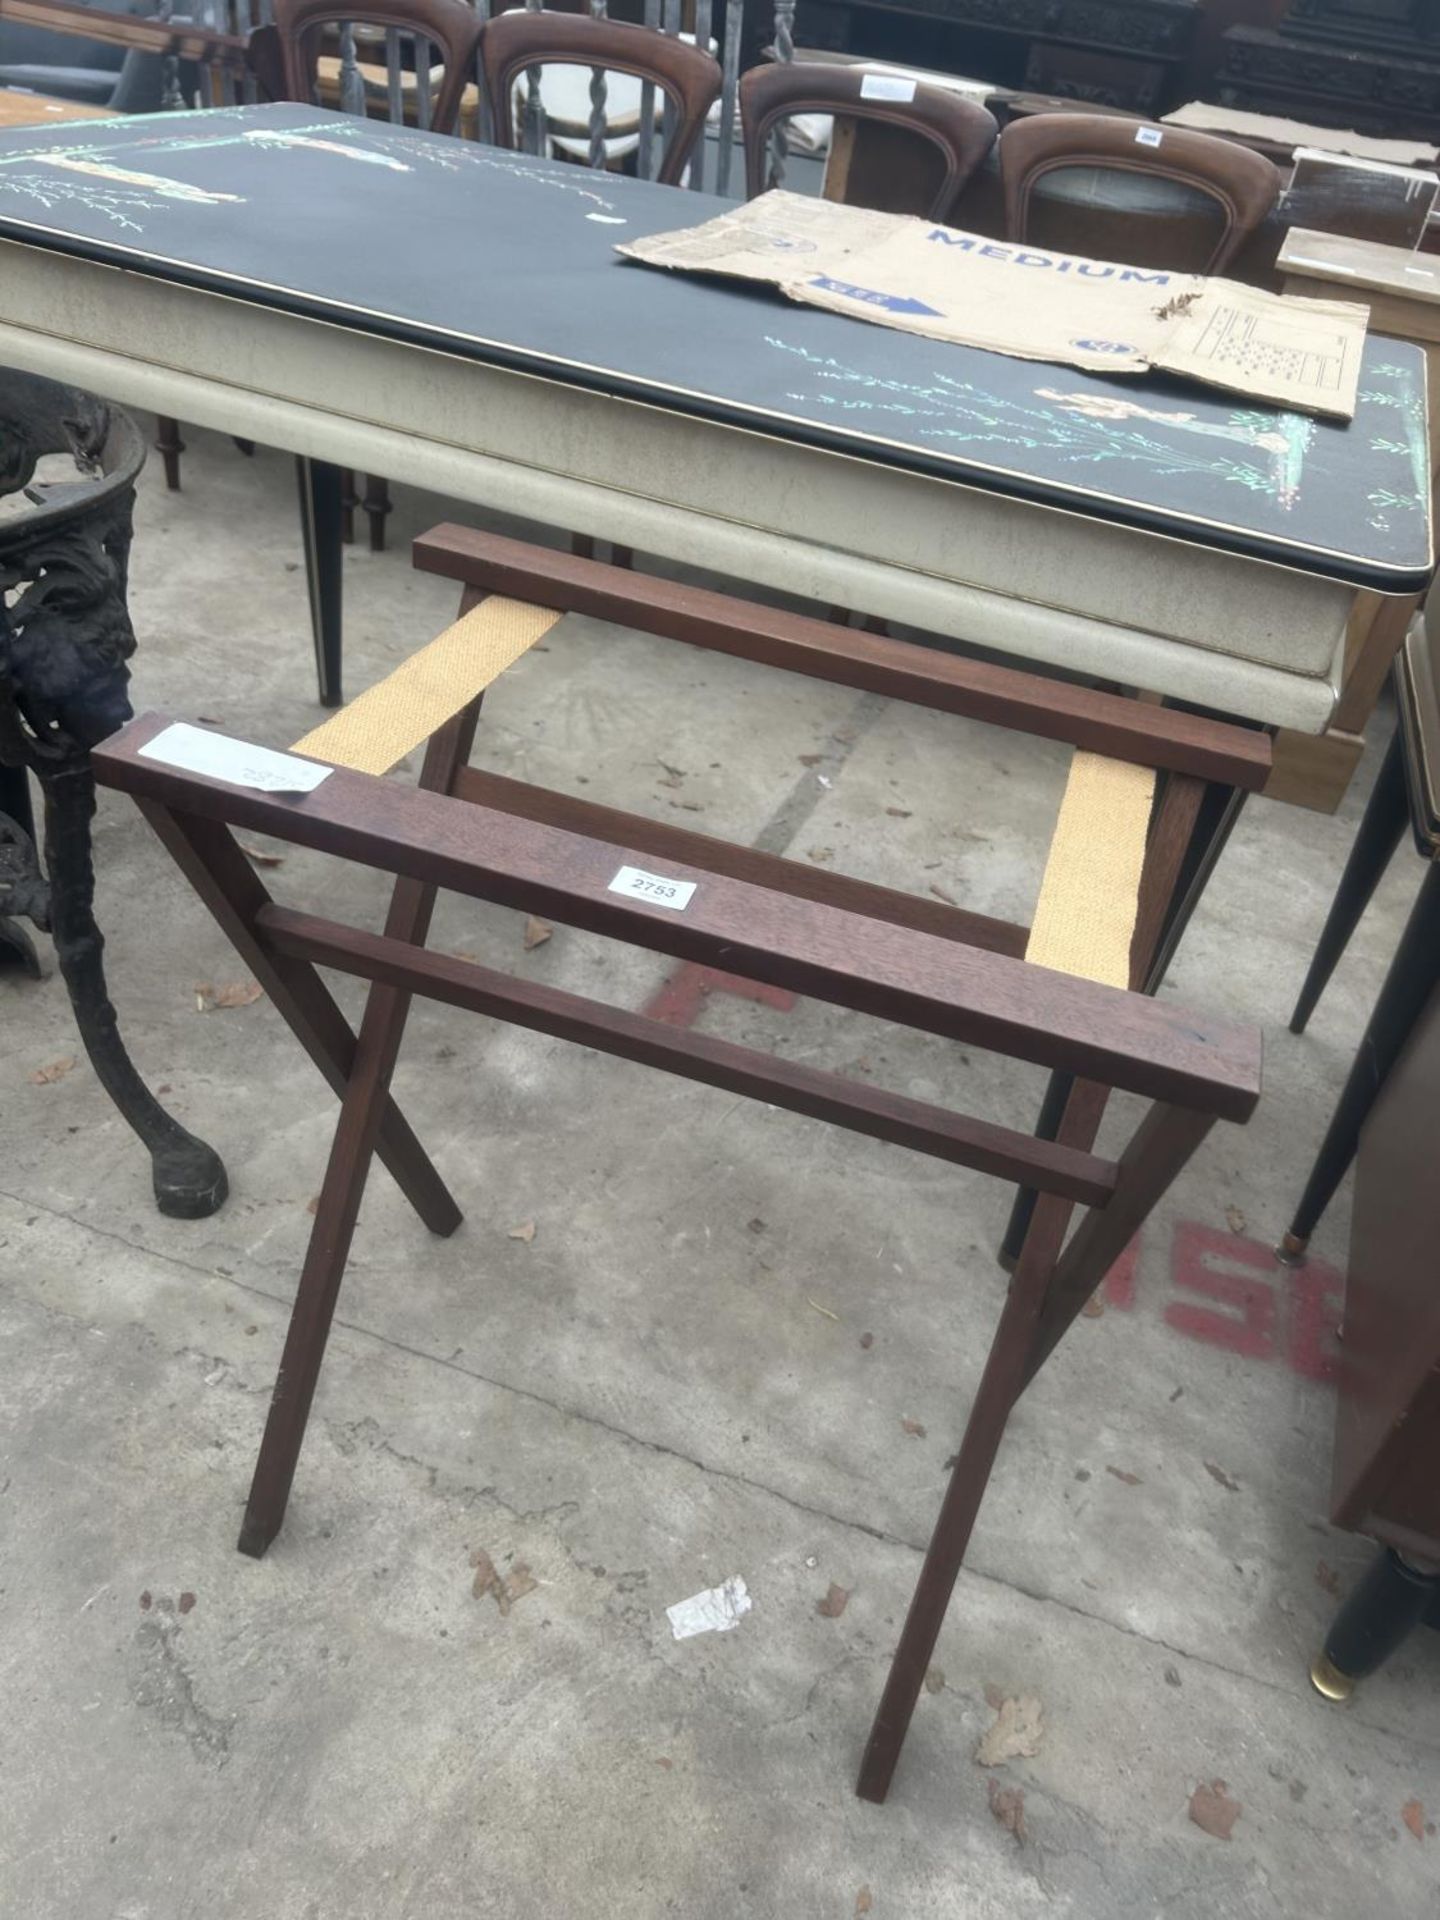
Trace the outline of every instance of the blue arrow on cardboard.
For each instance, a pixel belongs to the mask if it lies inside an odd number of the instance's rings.
[[[821,275],[813,278],[809,285],[895,313],[940,317],[940,311],[913,297],[893,295]]]

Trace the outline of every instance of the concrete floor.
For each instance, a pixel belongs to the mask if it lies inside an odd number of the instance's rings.
[[[1310,1692],[1306,1662],[1370,1547],[1325,1524],[1333,1398],[1324,1378],[1347,1209],[1337,1203],[1302,1281],[1275,1271],[1266,1251],[1286,1222],[1418,875],[1399,859],[1306,1039],[1283,1025],[1374,766],[1336,819],[1250,807],[1165,991],[1267,1025],[1267,1095],[1248,1130],[1218,1128],[1093,1318],[1084,1318],[1015,1416],[889,1805],[863,1805],[850,1790],[864,1735],[1002,1294],[994,1254],[1007,1196],[983,1180],[757,1106],[434,1007],[414,1011],[396,1090],[468,1213],[453,1241],[431,1242],[382,1172],[374,1175],[285,1531],[261,1564],[233,1544],[335,1108],[268,1003],[200,1015],[193,989],[246,976],[127,801],[103,797],[96,845],[112,987],[136,1058],[182,1119],[224,1151],[234,1197],[207,1223],[166,1222],[150,1205],[146,1163],[83,1062],[43,1086],[30,1076],[78,1051],[59,984],[0,983],[4,1102],[0,1128],[0,1614],[7,1709],[0,1724],[0,1912],[29,1920],[393,1920],[397,1916],[1022,1916],[1045,1911],[1098,1920],[1440,1914],[1440,1841],[1401,1819],[1408,1802],[1440,1816],[1440,1638],[1422,1633],[1343,1709]],[[1064,767],[1056,750],[572,619],[493,692],[476,758],[494,768],[1015,916],[1029,915]],[[316,717],[289,463],[194,434],[180,497],[145,476],[135,552],[136,702],[284,746]],[[1039,1078],[833,1010],[709,995],[701,1025],[1023,1124]],[[406,543],[444,504],[401,494],[388,555],[349,554],[348,685],[358,691],[450,618],[453,589],[409,570]],[[516,913],[445,901],[434,944],[640,1007],[675,969],[564,929],[528,953]],[[265,877],[279,895],[376,920],[380,883],[292,850]],[[994,1689],[1043,1701],[1040,1750],[989,1775],[973,1759]],[[673,1641],[664,1608],[739,1573],[755,1608],[731,1633]],[[471,1590],[479,1550],[538,1581],[506,1614]],[[1243,1809],[1227,1842],[1189,1820],[1191,1792],[1218,1778]],[[1025,1792],[1022,1844],[990,1814],[989,1780]],[[815,1611],[832,1581],[851,1594],[838,1619]]]

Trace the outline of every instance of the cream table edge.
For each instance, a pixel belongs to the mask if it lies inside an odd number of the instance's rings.
[[[1144,630],[829,545],[609,484],[409,432],[207,374],[194,373],[8,319],[0,323],[0,362],[83,385],[113,399],[298,453],[386,476],[476,504],[498,505],[544,524],[572,529],[755,584],[854,609],[1048,666],[1099,676],[1299,731],[1322,733],[1333,713],[1349,588],[1301,573],[1012,501],[939,482],[949,497],[1030,517],[1030,527],[1097,526],[1097,538],[1161,552],[1181,573],[1196,552],[1254,598],[1264,582],[1296,597],[1296,615],[1320,621],[1330,645],[1324,672],[1294,672]],[[287,315],[270,315],[327,342],[364,343],[403,356],[412,367],[456,359]],[[656,407],[580,392],[581,405],[654,423],[672,418]],[[876,474],[875,464],[817,452],[828,474]],[[678,424],[710,437],[730,435],[774,448],[762,435],[684,420]],[[102,268],[107,295],[123,285],[167,285]],[[519,373],[498,377],[554,391],[559,384]],[[56,261],[60,257],[0,243],[3,253]],[[0,314],[12,309],[11,287],[0,277]],[[198,298],[236,308],[244,303],[202,292]],[[95,285],[94,263],[65,262],[86,271]],[[498,371],[460,362],[477,376]]]

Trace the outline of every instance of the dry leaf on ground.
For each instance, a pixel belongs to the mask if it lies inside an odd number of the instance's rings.
[[[816,1603],[816,1610],[819,1615],[828,1618],[837,1618],[844,1613],[850,1595],[850,1591],[832,1582],[829,1587],[826,1595]]]
[[[1080,1310],[1083,1316],[1093,1318],[1102,1317],[1104,1312],[1104,1305],[1098,1293],[1089,1297]]]
[[[1424,1810],[1423,1805],[1418,1799],[1410,1799],[1401,1810],[1401,1816],[1406,1826],[1415,1838],[1423,1841],[1425,1828]]]
[[[862,1350],[868,1350],[873,1346],[874,1338],[873,1332],[863,1332],[859,1337],[859,1344]]]
[[[885,810],[887,816],[902,819],[907,819],[912,817],[912,811],[896,807],[887,807]]]
[[[1239,1207],[1232,1205],[1228,1205],[1225,1210],[1226,1221],[1232,1233],[1239,1234],[1244,1233],[1248,1223],[1245,1215]]]
[[[256,980],[217,984],[207,983],[195,983],[196,1007],[199,1012],[237,1009],[250,1005],[262,997],[262,989]]]
[[[929,886],[930,893],[945,903],[954,906],[958,906],[959,902],[953,894],[938,883],[931,882]]]
[[[537,1230],[535,1221],[528,1220],[508,1230],[507,1237],[520,1241],[528,1245],[534,1240]]]
[[[1322,1559],[1317,1562],[1314,1576],[1316,1584],[1324,1591],[1333,1596],[1338,1594],[1340,1585],[1339,1574]]]
[[[257,866],[268,868],[277,867],[283,863],[285,858],[284,854],[268,851],[242,841],[239,844],[243,853]]]
[[[1106,1471],[1118,1480],[1129,1486],[1141,1485],[1141,1477],[1131,1472],[1117,1468],[1112,1465],[1107,1465]]]
[[[502,1588],[496,1595],[498,1608],[502,1616],[507,1616],[514,1602],[538,1588],[539,1584],[526,1563],[516,1562],[504,1582]]]
[[[1038,1753],[1044,1732],[1042,1703],[1037,1695],[1024,1694],[1004,1698],[998,1707],[995,1721],[982,1737],[974,1754],[975,1763],[985,1767],[995,1767],[1012,1758],[1030,1758]]]
[[[1023,1843],[1026,1836],[1024,1818],[1025,1794],[1021,1787],[1002,1787],[999,1781],[992,1777],[987,1783],[989,1806],[993,1817],[1013,1835],[1017,1843]]]
[[[529,951],[549,941],[553,934],[554,929],[552,925],[534,916],[528,916],[525,924],[523,938],[524,950]]]
[[[827,846],[817,846],[807,850],[808,858],[818,863],[828,862],[833,856],[833,849]]]
[[[1205,1460],[1203,1464],[1207,1473],[1220,1485],[1229,1491],[1239,1491],[1239,1483],[1214,1463]]]
[[[1242,1810],[1241,1804],[1229,1798],[1225,1781],[1216,1779],[1211,1782],[1198,1785],[1192,1794],[1189,1804],[1189,1816],[1191,1821],[1213,1837],[1229,1841],[1234,1826]]]
[[[483,1598],[486,1593],[499,1593],[501,1589],[500,1577],[489,1555],[482,1549],[477,1549],[471,1556],[471,1565],[475,1570],[472,1585],[472,1596],[478,1599]]]
[[[998,1712],[1003,1704],[1005,1697],[1004,1689],[990,1682],[986,1682],[983,1687],[983,1694],[986,1701],[992,1711]]]
[[[927,1669],[924,1679],[925,1690],[933,1694],[942,1691],[947,1683],[944,1669],[934,1664]]]
[[[864,1885],[858,1890],[854,1911],[857,1916],[869,1915],[873,1906],[873,1899],[869,1885]]]
[[[909,1436],[924,1439],[927,1435],[927,1430],[923,1423],[909,1417],[902,1417],[901,1422],[902,1430]]]
[[[53,1084],[69,1073],[76,1065],[76,1056],[67,1056],[44,1065],[33,1071],[29,1076],[31,1084],[41,1086]]]
[[[475,1570],[471,1593],[477,1600],[490,1593],[495,1599],[501,1617],[508,1615],[515,1601],[536,1590],[539,1584],[526,1563],[517,1561],[506,1576],[501,1576],[489,1554],[480,1548],[471,1553],[470,1563]]]

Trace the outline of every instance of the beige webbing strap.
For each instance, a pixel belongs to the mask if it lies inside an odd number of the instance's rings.
[[[1130,952],[1137,918],[1139,889],[1155,782],[1154,770],[1078,750],[1074,754],[1049,851],[1025,956],[1030,962],[1117,987],[1130,986]]]
[[[497,596],[488,597],[337,714],[298,740],[292,750],[350,770],[382,774],[422,743],[539,640],[561,619],[560,612]]]

